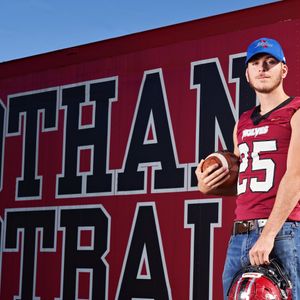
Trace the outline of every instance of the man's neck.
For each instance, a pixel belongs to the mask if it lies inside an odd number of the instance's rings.
[[[276,90],[270,93],[259,93],[257,92],[256,94],[259,101],[260,102],[261,114],[264,114],[270,111],[290,97],[282,90]]]

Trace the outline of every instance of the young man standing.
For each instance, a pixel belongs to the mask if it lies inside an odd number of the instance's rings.
[[[223,275],[224,299],[227,299],[227,293],[234,275],[242,268],[249,264],[254,265],[268,264],[271,257],[278,257],[292,282],[293,300],[300,300],[300,109],[300,97],[291,97],[286,94],[283,87],[283,80],[287,76],[288,70],[282,48],[277,41],[267,38],[261,38],[249,44],[246,60],[246,77],[249,84],[254,90],[260,105],[242,114],[234,129],[233,137],[234,141],[234,152],[241,160],[237,187],[225,190],[218,187],[227,179],[229,171],[223,168],[217,169],[217,165],[213,165],[203,172],[201,172],[202,159],[196,170],[199,190],[206,194],[237,194],[234,226],[232,235],[230,239]]]

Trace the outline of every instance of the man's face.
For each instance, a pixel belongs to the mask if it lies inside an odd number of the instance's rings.
[[[285,78],[287,73],[287,66],[281,62],[277,60],[272,56],[264,54],[256,56],[248,62],[248,65],[246,71],[246,76],[247,80],[252,88],[256,91],[262,93],[266,93],[264,94],[270,93],[275,90],[278,86],[282,85],[283,78]]]

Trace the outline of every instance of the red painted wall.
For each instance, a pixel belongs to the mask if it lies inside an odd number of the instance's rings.
[[[290,95],[300,95],[300,34],[299,1],[290,0],[271,4],[95,43],[53,52],[0,64],[0,158],[1,292],[1,299],[32,299],[36,297],[43,299],[222,299],[221,279],[226,249],[234,216],[235,198],[206,196],[197,191],[194,169],[199,159],[219,148],[232,148],[231,132],[235,122],[242,112],[255,104],[254,96],[245,82],[243,62],[247,45],[256,38],[267,36],[279,40],[285,50],[289,72],[284,86]]]

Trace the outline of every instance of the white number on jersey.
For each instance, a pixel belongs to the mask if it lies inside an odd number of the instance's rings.
[[[250,190],[253,192],[267,192],[273,187],[275,167],[275,162],[271,159],[260,159],[260,152],[265,152],[276,151],[277,149],[276,140],[271,140],[269,141],[259,141],[253,142],[253,150],[251,154],[253,164],[249,165],[249,147],[245,142],[239,145],[240,156],[242,159],[240,166],[239,172],[241,173],[245,172],[250,167],[252,171],[263,170],[265,171],[265,178],[263,181],[259,181],[258,178],[254,177],[249,178],[251,183],[248,182],[248,178],[243,179],[242,181],[238,183],[238,195],[246,192],[247,185],[249,184]]]

